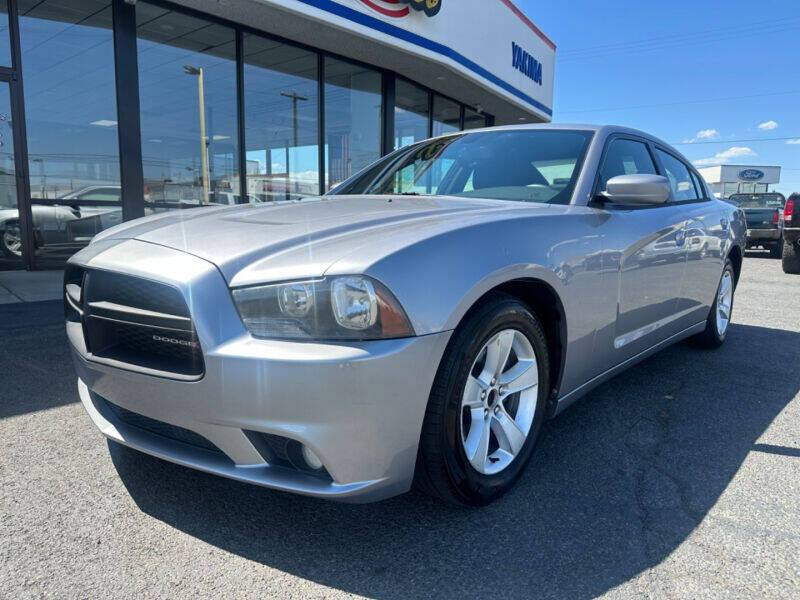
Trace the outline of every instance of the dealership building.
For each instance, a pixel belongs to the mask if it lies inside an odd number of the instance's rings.
[[[769,191],[770,185],[776,185],[780,183],[781,167],[777,166],[717,165],[697,169],[709,185],[716,196],[725,198],[737,193],[765,193]]]
[[[550,121],[552,110],[555,45],[509,0],[43,0],[0,0],[0,269],[57,268],[96,233],[119,222],[162,211],[188,209],[209,203],[229,204],[283,200],[325,192],[382,155],[428,136],[498,124]]]

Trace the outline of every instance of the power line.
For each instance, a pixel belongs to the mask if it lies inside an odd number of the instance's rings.
[[[632,106],[603,108],[597,109],[588,109],[564,111],[558,111],[559,114],[574,114],[583,113],[610,112],[648,108],[657,108],[669,106],[681,106],[691,104],[696,104],[720,102],[765,97],[800,94],[800,90],[795,91],[777,92],[760,94],[726,97],[701,100],[695,100],[665,103]]]
[[[634,51],[639,52],[668,49],[672,47],[712,43],[746,36],[751,39],[754,35],[762,36],[768,34],[787,31],[800,27],[799,17],[792,17],[778,21],[774,19],[743,26],[729,27],[678,35],[657,37],[646,40],[642,40],[582,48],[573,50],[561,50],[560,57],[562,62],[569,62],[585,58],[592,58],[605,57],[624,52]]]
[[[679,34],[675,34],[653,37],[643,40],[630,41],[576,48],[571,50],[561,50],[560,54],[565,55],[569,55],[607,50],[608,49],[617,49],[637,44],[684,40],[688,37],[718,33],[742,30],[750,31],[752,27],[756,27],[773,24],[777,19],[770,19],[746,24],[748,25],[741,25],[718,28]],[[789,22],[800,19],[800,17],[791,17],[784,20]]]

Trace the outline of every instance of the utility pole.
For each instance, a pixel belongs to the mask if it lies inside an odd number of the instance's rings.
[[[184,69],[186,74],[198,76],[198,89],[200,128],[201,152],[201,173],[203,192],[203,204],[209,204],[210,189],[209,182],[208,159],[208,142],[206,138],[205,106],[204,99],[204,75],[202,67],[196,68],[185,64]]]
[[[280,95],[291,99],[293,103],[293,144],[295,148],[298,147],[298,101],[307,101],[309,98],[299,95],[294,91],[290,92],[292,93],[280,92]]]
[[[284,92],[280,92],[280,95],[291,99],[293,103],[293,147],[296,148],[299,146],[298,133],[298,101],[307,101],[309,97],[305,97],[298,94],[294,90],[290,93]],[[287,191],[287,198],[288,200],[290,176],[289,155],[289,150],[287,147],[286,152]]]

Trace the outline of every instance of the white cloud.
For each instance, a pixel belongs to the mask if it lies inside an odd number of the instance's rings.
[[[734,146],[711,157],[694,161],[694,165],[701,166],[723,164],[727,163],[735,159],[755,156],[756,154],[750,147],[736,147]]]
[[[791,139],[786,141],[787,144],[800,144],[800,138],[796,138],[798,139]]]
[[[775,129],[778,127],[778,123],[773,120],[771,120],[762,123],[758,125],[758,129],[764,131],[770,131]]]
[[[719,138],[719,132],[714,129],[706,129],[704,130],[698,131],[694,138],[684,140],[684,143],[690,144],[702,140],[711,140]]]

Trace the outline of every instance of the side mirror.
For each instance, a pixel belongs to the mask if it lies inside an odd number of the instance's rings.
[[[669,199],[671,192],[669,180],[664,176],[646,174],[617,175],[607,182],[606,189],[600,194],[604,199],[615,203],[626,204],[639,204],[644,205],[663,204]]]

